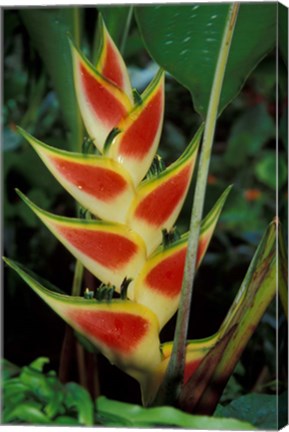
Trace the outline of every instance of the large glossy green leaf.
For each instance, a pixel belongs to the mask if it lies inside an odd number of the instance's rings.
[[[138,24],[146,46],[154,60],[170,73],[191,92],[195,108],[203,117],[206,115],[217,59],[229,6],[228,3],[214,3],[202,4],[192,3],[188,5],[164,5],[144,6],[135,8]],[[276,4],[272,3],[248,3],[241,4],[234,33],[221,96],[219,112],[237,95],[249,74],[256,65],[275,45],[276,21]]]
[[[26,8],[19,11],[30,36],[32,44],[38,52],[44,63],[47,71],[51,78],[59,99],[69,135],[69,140],[71,144],[71,148],[78,149],[82,141],[82,126],[75,93],[73,81],[71,52],[68,39],[68,34],[78,45],[80,37],[81,17],[80,9],[74,8]]]

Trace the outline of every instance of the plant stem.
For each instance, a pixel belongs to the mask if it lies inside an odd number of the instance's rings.
[[[191,300],[193,291],[193,284],[195,276],[197,251],[206,190],[209,167],[212,147],[218,113],[218,109],[224,76],[234,29],[239,7],[239,3],[232,3],[229,8],[225,27],[221,44],[212,87],[206,119],[203,142],[198,170],[196,187],[190,225],[190,235],[188,240],[188,244],[184,274],[179,308],[174,338],[174,343],[172,353],[164,381],[156,398],[156,403],[175,403],[183,378],[184,373],[186,342],[190,311]]]
[[[81,286],[83,274],[83,266],[80,261],[77,260],[75,265],[74,278],[73,277],[72,291],[71,295],[74,296],[79,296],[81,291]]]

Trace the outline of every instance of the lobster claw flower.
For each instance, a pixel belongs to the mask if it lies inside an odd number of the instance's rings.
[[[40,208],[18,191],[20,197],[69,251],[78,260],[106,286],[113,287],[111,298],[102,299],[68,296],[48,289],[33,275],[22,266],[10,260],[5,260],[49,306],[77,331],[84,335],[112,362],[139,381],[145,403],[153,398],[164,375],[171,352],[171,344],[160,345],[159,332],[177,310],[181,291],[188,237],[188,233],[182,235],[178,240],[161,245],[164,233],[172,230],[180,212],[189,188],[203,130],[201,126],[181,156],[166,168],[159,166],[151,170],[160,140],[164,111],[164,71],[159,70],[142,95],[132,90],[127,69],[117,48],[100,17],[98,31],[99,39],[96,64],[92,65],[71,42],[74,80],[79,107],[85,127],[99,154],[69,152],[51,147],[19,128],[19,132],[31,145],[55,178],[80,205],[91,213],[91,219],[69,218],[52,214]],[[228,188],[219,199],[202,223],[197,260],[198,267],[206,251],[228,193]],[[193,373],[205,354],[211,342],[188,343],[186,363],[186,377]],[[130,280],[123,297],[123,283]]]
[[[108,149],[107,156],[116,160],[128,170],[135,185],[141,181],[150,167],[158,146],[160,138],[163,121],[164,107],[164,72],[160,70],[141,96],[139,96],[136,104],[133,109],[125,118],[120,121],[116,127],[118,133]]]
[[[182,284],[186,256],[188,237],[189,233],[185,233],[180,239],[170,244],[166,247],[160,246],[147,260],[136,280],[135,287],[135,300],[140,303],[150,307],[158,317],[161,329],[175,313],[178,307]],[[199,267],[207,249],[224,204],[231,188],[228,187],[202,222],[199,243],[196,265]]]
[[[62,186],[80,203],[82,207],[90,211],[92,214],[101,219],[113,222],[125,223],[128,210],[135,195],[135,189],[131,179],[127,172],[118,163],[111,159],[96,155],[70,152],[61,150],[47,145],[33,137],[18,126],[18,130],[21,134],[32,146],[46,166]]]
[[[143,381],[143,376],[159,365],[161,358],[158,321],[154,314],[146,307],[127,300],[97,301],[96,299],[87,299],[80,297],[68,296],[48,289],[21,265],[11,260],[5,259],[6,263],[17,272],[22,279],[61,317],[73,328],[89,340],[114,364],[139,381]]]
[[[87,269],[99,279],[105,283],[114,285],[119,288],[126,277],[134,278],[144,264],[146,259],[145,247],[142,238],[125,225],[114,223],[107,223],[103,221],[95,220],[88,220],[68,218],[54,215],[41,209],[33,203],[19,191],[18,193],[23,200],[48,228],[75,257],[80,260]]]
[[[117,86],[126,94],[127,94],[130,100],[133,101],[133,97],[132,90],[128,73],[126,66],[122,57],[119,52],[110,35],[108,31],[102,18],[101,14],[99,14],[98,25],[98,34],[97,43],[98,41],[97,51],[96,70],[101,74],[107,79],[111,81]]]

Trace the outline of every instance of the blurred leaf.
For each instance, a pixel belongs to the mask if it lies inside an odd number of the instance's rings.
[[[77,410],[78,420],[80,424],[87,426],[93,425],[93,404],[91,399],[88,393],[84,388],[79,385],[75,383],[69,383],[65,385],[65,405],[69,408],[74,408]]]
[[[19,373],[20,369],[19,367],[9,361],[5,359],[1,359],[1,371],[2,373],[1,377],[4,381],[10,378],[11,378]]]
[[[72,417],[64,416],[58,416],[53,422],[54,425],[61,425],[65,426],[74,425],[79,425],[79,424],[78,420]]]
[[[157,63],[172,74],[177,80],[191,91],[195,109],[204,117],[206,115],[215,68],[229,6],[229,4],[217,4],[166,5],[159,5],[139,7],[135,8],[138,24],[148,50]],[[275,46],[276,22],[276,4],[251,4],[242,3],[240,7],[225,76],[219,109],[220,113],[224,108],[239,92],[249,74],[256,65]]]
[[[23,368],[19,378],[20,382],[25,385],[36,395],[43,400],[47,400],[53,396],[53,390],[50,385],[45,375],[39,370],[34,369],[29,366],[23,367]]]
[[[50,399],[46,406],[44,407],[44,411],[48,416],[49,418],[53,418],[58,414],[63,412],[64,410],[63,405],[64,397],[64,393],[63,393],[61,384],[59,382],[55,382],[55,385],[53,389],[53,392],[51,392]]]
[[[9,127],[4,127],[2,138],[3,142],[3,146],[2,147],[3,151],[13,151],[17,149],[21,146],[23,140],[21,136],[13,129]]]
[[[268,102],[268,97],[270,96],[275,99],[276,87],[276,81],[277,77],[276,72],[276,58],[273,52],[273,55],[265,57],[260,63],[249,78],[249,82],[252,86],[252,90],[256,92],[257,102],[264,100]]]
[[[17,217],[22,218],[28,226],[32,227],[39,226],[36,218],[18,198],[13,189],[17,187],[26,190],[30,188],[32,194],[40,205],[50,207],[55,198],[62,190],[61,186],[53,178],[49,171],[44,168],[42,162],[33,150],[27,146],[23,146],[16,152],[5,152],[3,159],[4,163],[3,168],[4,168],[3,177],[5,187],[3,191],[3,198],[4,216],[6,220],[10,218]]]
[[[253,156],[260,151],[263,145],[270,139],[275,137],[275,125],[273,119],[268,113],[265,104],[261,104],[248,109],[240,115],[240,116],[233,124],[229,138],[227,150],[225,154],[225,162],[232,167],[237,167],[242,165],[245,163],[248,156]]]
[[[227,419],[202,416],[193,416],[171,407],[142,408],[141,406],[110,400],[104,397],[99,397],[96,402],[98,417],[102,424],[108,426],[143,427],[148,428],[161,426],[168,427],[175,427],[191,429],[220,430],[228,429],[233,430],[237,429],[242,430],[251,430],[255,428],[248,422],[240,422],[234,419]]]
[[[224,223],[227,229],[231,230],[233,232],[238,229],[238,232],[242,232],[245,233],[253,231],[258,232],[262,232],[265,228],[267,221],[262,215],[263,204],[263,200],[256,200],[255,202],[251,202],[247,201],[243,195],[239,191],[233,192],[227,205],[222,215],[222,223]]]
[[[34,46],[42,59],[51,78],[58,95],[62,110],[69,132],[70,147],[74,150],[80,149],[82,141],[82,125],[78,108],[73,81],[72,66],[72,60],[68,37],[68,34],[72,37],[75,43],[79,45],[80,39],[81,15],[80,9],[76,8],[63,7],[61,8],[30,8],[20,9],[21,16],[26,26]]]
[[[6,407],[10,409],[11,409],[29,397],[30,389],[19,381],[17,377],[16,379],[11,379],[8,381],[4,383],[3,390],[3,399]]]
[[[255,170],[258,180],[275,190],[276,188],[276,155],[275,151],[268,151],[264,153],[260,160],[257,164]],[[286,183],[287,177],[287,165],[285,160],[281,158],[277,161],[279,162],[278,167],[278,177],[279,189]]]
[[[36,402],[23,402],[12,409],[5,409],[3,413],[3,423],[9,423],[13,421],[19,421],[31,424],[50,424],[50,420],[41,410],[41,404]]]
[[[214,415],[218,416],[234,418],[251,422],[256,428],[263,430],[278,430],[288,424],[287,411],[288,408],[287,403],[287,394],[283,393],[282,395],[278,395],[250,394],[233,401],[229,404],[225,406],[218,405]],[[277,410],[277,405],[279,409]]]

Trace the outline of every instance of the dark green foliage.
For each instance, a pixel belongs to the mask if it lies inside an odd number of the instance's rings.
[[[230,4],[217,4],[161,5],[137,7],[136,14],[141,32],[148,50],[156,62],[173,75],[176,79],[190,90],[196,111],[205,118],[207,111],[213,79],[224,27]],[[277,5],[273,3],[263,5],[243,3],[240,7],[233,40],[224,80],[219,110],[221,112],[240,90],[247,77],[255,66],[275,45]]]
[[[252,393],[241,397],[233,401],[226,406],[219,405],[215,413],[216,416],[232,418],[249,421],[257,428],[263,430],[281,429],[283,427],[288,424],[288,402],[287,393],[278,396],[278,402],[276,395],[272,395],[256,394]]]
[[[50,370],[46,373],[43,371],[44,365],[50,361],[46,358],[38,358],[29,365],[24,367],[20,370],[6,360],[3,365],[3,390],[4,402],[2,419],[2,423],[17,424],[40,424],[44,425],[56,424],[92,426],[94,422],[93,404],[89,395],[85,389],[75,383],[61,384],[56,375],[56,372]]]
[[[98,398],[95,405],[86,390],[72,381],[64,385],[60,383],[54,371],[43,372],[43,369],[48,362],[48,358],[39,358],[21,369],[7,361],[3,361],[3,388],[4,402],[2,424],[20,424],[77,426],[91,426],[95,424],[106,426],[141,427],[149,428],[159,426],[169,427],[173,426],[182,428],[227,429],[232,430],[237,429],[250,430],[254,429],[250,423],[233,419],[192,416],[170,407],[145,409],[140,406],[110,400],[104,397]]]

